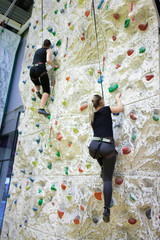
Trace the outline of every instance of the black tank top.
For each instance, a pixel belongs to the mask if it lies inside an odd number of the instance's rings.
[[[36,51],[34,55],[33,64],[37,64],[39,62],[43,62],[45,65],[46,61],[46,52],[47,48],[41,48],[37,50]]]
[[[113,137],[112,120],[111,115],[111,111],[109,106],[106,106],[100,109],[96,112],[94,114],[94,120],[92,124],[93,129],[95,138],[96,137],[101,137],[105,138],[109,137]]]

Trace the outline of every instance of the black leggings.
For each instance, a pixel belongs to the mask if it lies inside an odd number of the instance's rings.
[[[110,206],[112,195],[112,178],[116,160],[116,152],[115,154],[111,154],[113,151],[114,153],[115,148],[114,141],[113,143],[109,143],[101,142],[93,140],[90,144],[89,147],[89,153],[95,160],[96,158],[101,167],[103,166],[103,178],[104,184],[103,188],[104,200],[105,208],[109,208]],[[111,157],[105,159],[109,153]]]

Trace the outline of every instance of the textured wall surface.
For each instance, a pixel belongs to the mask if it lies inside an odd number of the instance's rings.
[[[36,0],[33,10],[32,19],[19,86],[22,94],[25,110],[21,115],[21,123],[19,127],[19,137],[12,178],[3,227],[2,239],[29,240],[91,239],[96,240],[153,240],[160,239],[160,230],[159,226],[160,210],[159,206],[160,196],[159,186],[160,180],[160,129],[159,92],[159,76],[158,35],[156,13],[151,0],[134,1],[133,10],[130,15],[130,22],[128,27],[123,27],[131,8],[131,2],[124,0],[104,2],[98,10],[99,1],[95,1],[99,49],[99,56],[103,70],[104,82],[103,82],[106,105],[115,105],[115,95],[119,90],[122,94],[122,101],[124,105],[124,113],[113,117],[114,134],[118,156],[113,179],[113,205],[111,209],[111,221],[107,224],[102,221],[103,205],[103,183],[100,177],[100,168],[96,161],[89,156],[87,147],[92,138],[92,130],[88,121],[88,107],[80,112],[80,108],[84,103],[88,103],[95,92],[101,93],[101,86],[97,81],[99,77],[97,70],[99,71],[98,56],[94,25],[93,12],[85,12],[91,10],[91,1],[78,0],[74,1],[54,1],[48,0],[44,1],[43,18],[43,37],[51,39],[54,46],[53,51],[59,51],[56,60],[60,67],[56,72],[48,66],[52,89],[51,99],[49,99],[47,108],[51,115],[50,119],[44,117],[37,114],[40,103],[32,89],[33,85],[29,79],[29,70],[34,53],[40,46],[42,41],[41,8],[41,1]],[[110,93],[107,88],[118,83],[118,89]],[[125,146],[130,151],[124,154]],[[141,30],[141,26],[147,29]]]

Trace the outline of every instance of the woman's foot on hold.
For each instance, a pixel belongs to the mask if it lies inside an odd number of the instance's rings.
[[[42,98],[42,94],[40,92],[36,92],[36,94],[40,100]]]
[[[40,114],[42,114],[46,116],[47,116],[51,115],[44,110],[46,109],[41,108],[38,110],[39,115]]]
[[[110,209],[108,208],[104,208],[103,217],[103,221],[107,223],[110,221]]]

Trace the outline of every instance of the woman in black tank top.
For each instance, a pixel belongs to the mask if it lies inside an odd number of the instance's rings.
[[[112,178],[116,160],[116,153],[114,141],[113,136],[112,122],[111,113],[116,113],[123,112],[123,106],[120,99],[121,94],[119,92],[116,96],[117,106],[114,107],[106,106],[105,107],[104,100],[100,95],[94,95],[93,97],[91,110],[90,115],[90,122],[93,129],[93,134],[94,132],[93,139],[89,146],[89,154],[90,154],[92,158],[97,159],[98,162],[101,167],[101,175],[103,178],[104,185],[103,187],[104,203],[105,203],[103,215],[103,219],[106,223],[110,221],[110,207],[112,195]]]

